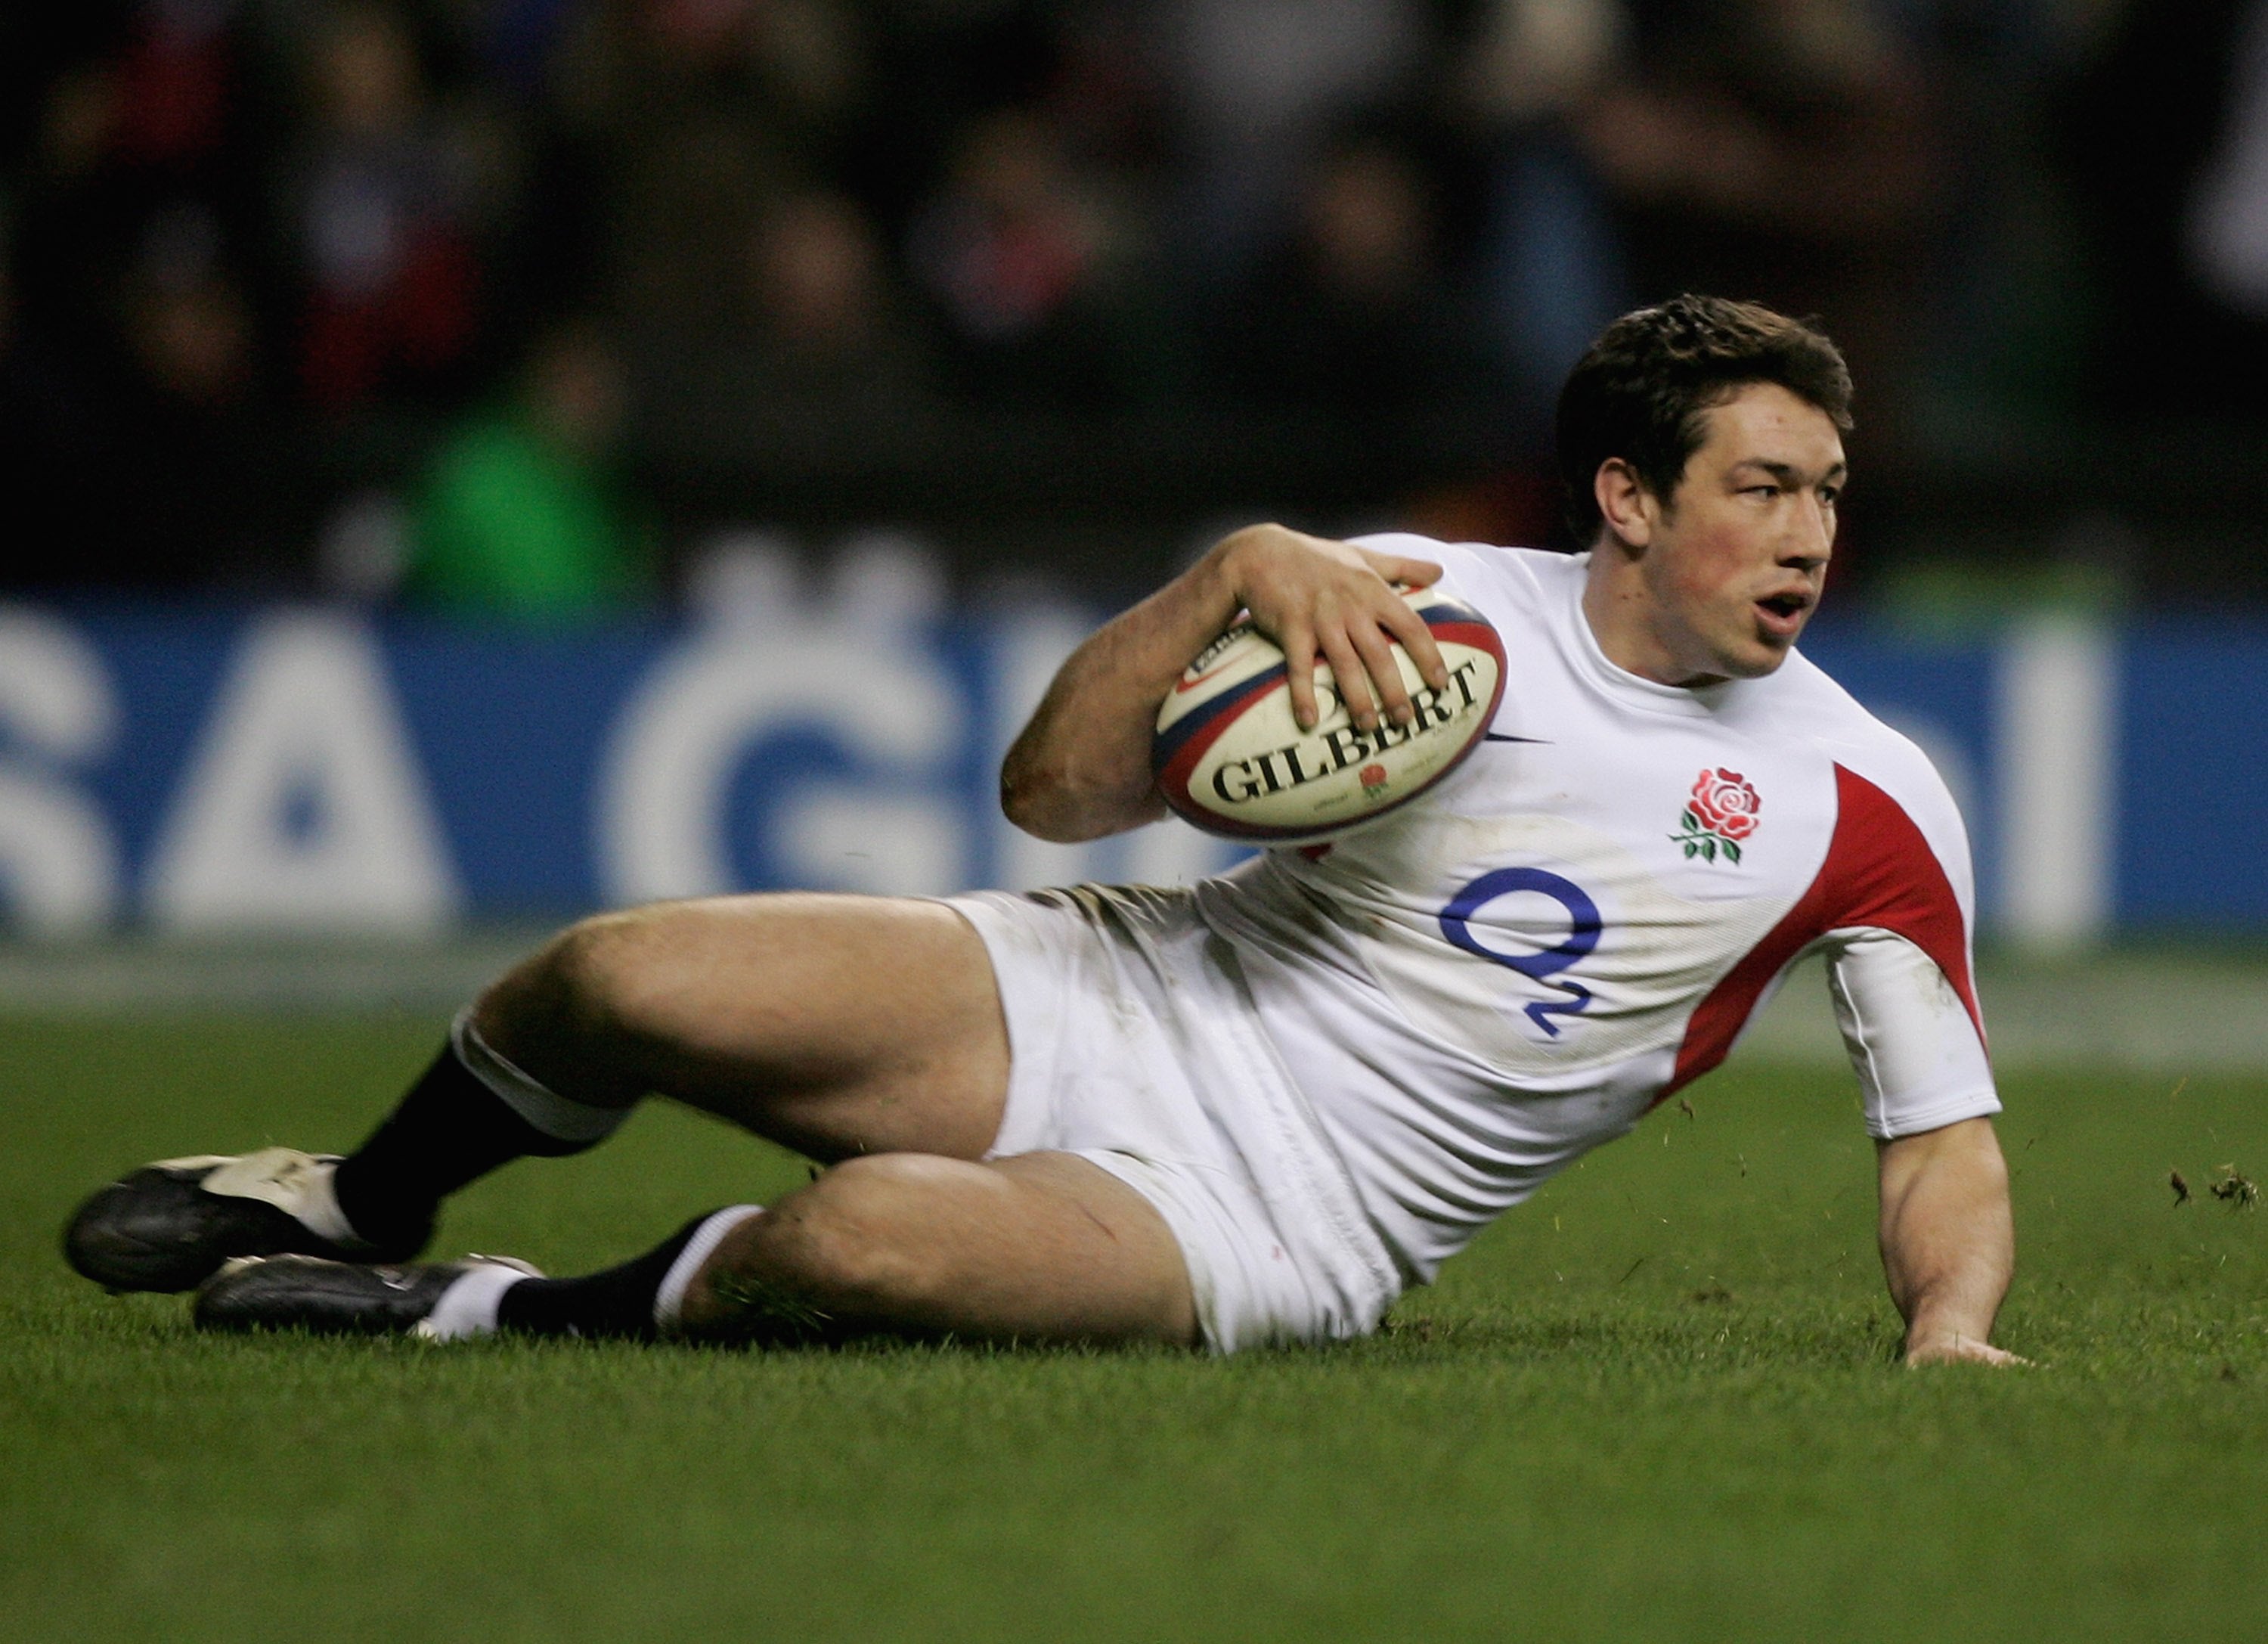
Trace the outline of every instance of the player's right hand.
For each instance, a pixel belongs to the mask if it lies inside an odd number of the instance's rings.
[[[1955,1363],[1972,1363],[1999,1367],[2031,1367],[2034,1361],[1980,1339],[1956,1332],[1908,1342],[1903,1359],[1907,1367]]]
[[[1437,563],[1378,552],[1270,524],[1250,527],[1224,540],[1217,548],[1238,598],[1257,624],[1286,654],[1289,692],[1296,721],[1305,730],[1319,719],[1312,661],[1319,656],[1327,663],[1357,728],[1374,730],[1382,712],[1402,724],[1411,723],[1416,711],[1390,649],[1398,641],[1433,689],[1446,689],[1450,676],[1428,628],[1395,589],[1430,586],[1444,572]]]

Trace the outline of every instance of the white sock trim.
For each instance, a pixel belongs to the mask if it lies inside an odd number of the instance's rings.
[[[763,1213],[762,1205],[742,1205],[717,1211],[703,1221],[670,1267],[657,1291],[653,1309],[654,1323],[662,1331],[670,1331],[679,1323],[684,1295],[692,1279],[726,1235],[747,1220]]]
[[[477,1262],[449,1285],[425,1319],[418,1323],[413,1333],[420,1338],[437,1341],[452,1341],[493,1334],[498,1329],[498,1309],[502,1297],[511,1286],[534,1275],[498,1262]]]
[[[461,1009],[453,1021],[450,1036],[454,1054],[475,1078],[538,1132],[563,1141],[593,1144],[612,1134],[628,1117],[630,1110],[602,1107],[563,1097],[533,1078],[489,1045],[474,1026],[472,1005]]]

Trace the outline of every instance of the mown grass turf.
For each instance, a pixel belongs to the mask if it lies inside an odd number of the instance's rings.
[[[210,1022],[0,1026],[0,1634],[26,1640],[1341,1638],[2123,1640],[2268,1633],[2268,1215],[2232,1213],[2205,1192],[2217,1164],[2268,1175],[2268,1121],[2249,1081],[2018,1077],[2006,1080],[2023,1268],[2000,1331],[2037,1369],[1904,1373],[1873,1250],[1871,1161],[1846,1077],[1770,1070],[1721,1074],[1509,1217],[1370,1343],[1214,1362],[1182,1355],[916,1348],[769,1354],[545,1344],[450,1348],[193,1336],[177,1298],[106,1298],[62,1268],[55,1232],[76,1198],[119,1168],[170,1153],[349,1144],[431,1051],[436,1024]],[[640,1249],[696,1209],[792,1185],[802,1166],[698,1118],[657,1109],[595,1156],[513,1167],[452,1207],[443,1245],[505,1250],[570,1272]],[[2197,1193],[2176,1209],[2169,1167]]]

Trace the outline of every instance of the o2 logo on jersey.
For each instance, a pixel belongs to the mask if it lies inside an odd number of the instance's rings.
[[[1560,875],[1534,867],[1507,867],[1484,874],[1460,890],[1438,917],[1444,937],[1454,946],[1568,995],[1567,999],[1539,1000],[1526,1005],[1524,1013],[1548,1038],[1560,1037],[1561,1025],[1550,1018],[1580,1014],[1594,997],[1584,984],[1557,977],[1596,948],[1603,926],[1596,903],[1579,886]],[[1536,893],[1557,901],[1568,914],[1570,932],[1557,946],[1530,953],[1505,954],[1483,946],[1469,928],[1473,916],[1491,901],[1515,893]]]

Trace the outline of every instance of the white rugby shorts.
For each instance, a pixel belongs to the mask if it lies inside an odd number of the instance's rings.
[[[990,955],[1003,1004],[1012,1061],[1004,1123],[988,1157],[1061,1150],[1089,1160],[1139,1191],[1172,1228],[1186,1259],[1205,1344],[1220,1354],[1258,1345],[1346,1338],[1372,1331],[1402,1286],[1392,1261],[1364,1215],[1348,1173],[1260,1024],[1234,951],[1203,924],[1187,891],[1089,886],[1020,896],[988,890],[945,899],[977,930]]]

